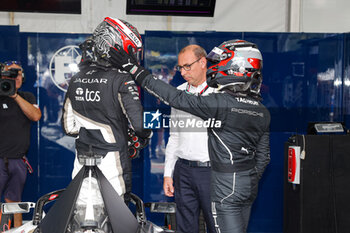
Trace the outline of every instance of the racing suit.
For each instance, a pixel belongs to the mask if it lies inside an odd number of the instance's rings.
[[[270,114],[266,107],[254,98],[250,97],[243,97],[227,90],[220,93],[212,93],[207,96],[199,96],[188,94],[173,87],[157,79],[150,74],[144,77],[137,79],[137,83],[150,93],[173,107],[201,117],[205,121],[208,128],[208,139],[209,155],[212,165],[211,192],[212,210],[216,229],[218,233],[239,233],[246,232],[250,213],[251,206],[257,195],[258,187],[258,182],[270,160],[269,130],[270,118]]]
[[[83,155],[90,151],[95,154],[104,156],[100,165],[98,166],[120,196],[131,192],[132,173],[131,162],[127,151],[128,145],[128,127],[133,128],[137,136],[144,138],[150,137],[151,131],[143,129],[143,109],[139,99],[139,94],[136,86],[130,75],[117,69],[100,66],[93,63],[83,67],[79,73],[72,77],[65,97],[63,109],[62,124],[64,131],[67,135],[77,137],[76,142],[76,149],[77,155],[74,162],[73,177],[76,175],[82,166],[78,161],[78,155]]]

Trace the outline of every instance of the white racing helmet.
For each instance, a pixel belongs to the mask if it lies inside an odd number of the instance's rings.
[[[93,33],[92,39],[93,43],[93,51],[97,62],[101,63],[101,59],[105,65],[110,63],[108,61],[109,55],[108,53],[111,47],[118,45],[122,48],[128,53],[133,56],[139,61],[142,55],[143,46],[142,45],[141,37],[137,29],[132,25],[124,20],[107,17],[96,27]]]
[[[259,50],[255,44],[242,40],[231,40],[222,43],[219,47],[214,47],[207,57],[207,60],[213,64],[207,69],[207,82],[209,86],[222,90],[226,88],[234,92],[250,93],[259,95],[262,81],[261,68],[262,70],[262,56]]]

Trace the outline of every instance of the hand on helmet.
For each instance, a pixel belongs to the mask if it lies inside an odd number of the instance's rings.
[[[144,78],[145,77],[151,73],[143,67],[139,65],[137,61],[134,56],[130,55],[123,49],[118,45],[115,46],[117,47],[111,47],[109,52],[110,58],[110,63],[117,68],[124,70],[130,73],[133,78],[140,83],[141,83]]]

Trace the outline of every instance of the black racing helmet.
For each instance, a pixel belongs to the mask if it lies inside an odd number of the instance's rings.
[[[222,43],[219,47],[214,47],[207,56],[207,60],[213,64],[207,69],[207,82],[209,86],[222,90],[226,88],[234,92],[244,92],[248,93],[259,94],[262,81],[261,68],[262,70],[262,56],[256,44],[242,40],[231,40]]]
[[[124,49],[128,53],[133,56],[139,61],[142,55],[143,47],[141,37],[137,29],[132,25],[124,20],[107,17],[95,28],[92,38],[93,42],[93,48],[94,54],[97,60],[102,60],[108,63],[109,54],[108,53],[110,48],[118,45]]]

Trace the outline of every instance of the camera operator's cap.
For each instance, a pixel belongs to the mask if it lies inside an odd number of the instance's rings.
[[[14,64],[20,66],[20,68],[22,72],[22,81],[24,84],[25,80],[24,70],[20,61],[12,60],[13,61],[8,61],[4,62],[5,66],[10,66]]]
[[[3,63],[7,66],[11,66],[9,65],[15,64],[21,67],[22,67],[22,66],[20,61],[7,61]]]

